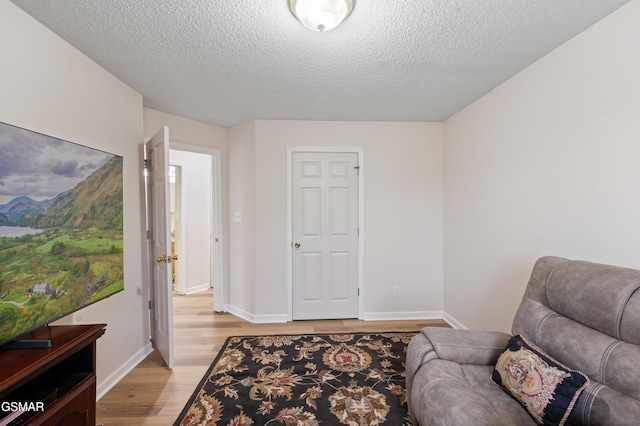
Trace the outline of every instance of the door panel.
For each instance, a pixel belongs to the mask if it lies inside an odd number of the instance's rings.
[[[304,214],[302,217],[303,223],[303,235],[308,237],[320,235],[321,223],[321,192],[319,188],[302,188],[301,191]]]
[[[307,252],[302,254],[303,260],[304,279],[303,283],[304,291],[303,300],[307,302],[321,302],[321,296],[322,284],[321,280],[322,264],[322,258],[320,253]]]
[[[292,234],[295,242],[293,252],[293,271],[292,318],[299,319],[358,318],[358,178],[357,173],[358,153],[292,153],[292,165],[293,192],[292,197]]]
[[[349,279],[350,255],[348,252],[332,252],[330,256],[331,262],[330,261],[331,279],[331,300],[347,300],[349,297],[348,291],[349,287],[348,277]]]
[[[171,282],[171,265],[169,189],[169,129],[165,127],[145,144],[145,157],[147,161],[147,209],[149,221],[148,227],[151,232],[151,251],[149,260],[150,264],[151,330],[152,338],[156,347],[169,368],[173,368],[173,328]]]
[[[331,225],[330,234],[333,236],[348,236],[350,223],[349,206],[351,195],[348,188],[330,188],[329,196],[331,218],[330,227]]]

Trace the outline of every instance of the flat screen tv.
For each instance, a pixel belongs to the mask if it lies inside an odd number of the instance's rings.
[[[123,262],[123,161],[122,157],[0,122],[0,347],[24,334],[114,294],[124,289]]]

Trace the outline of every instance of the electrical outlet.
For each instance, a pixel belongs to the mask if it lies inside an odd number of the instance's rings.
[[[393,296],[398,297],[400,296],[400,287],[398,286],[394,286],[393,291]]]

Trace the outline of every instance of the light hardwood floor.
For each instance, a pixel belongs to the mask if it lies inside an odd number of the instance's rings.
[[[214,313],[212,307],[212,292],[207,292],[185,296],[174,296],[175,368],[168,370],[156,350],[150,355],[104,396],[97,403],[97,422],[106,426],[163,425],[172,425],[216,356],[227,337],[239,335],[333,333],[335,332],[377,331],[416,331],[425,326],[449,326],[442,320],[412,321],[372,321],[344,320],[298,321],[282,324],[252,324],[230,314]]]

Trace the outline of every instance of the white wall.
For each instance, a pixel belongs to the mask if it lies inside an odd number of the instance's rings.
[[[184,231],[181,235],[184,251],[180,253],[176,265],[177,276],[185,276],[184,289],[186,294],[208,289],[212,283],[211,278],[212,248],[211,233],[212,207],[211,198],[212,191],[211,155],[170,149],[170,164],[181,165],[181,179],[180,222],[179,226]]]
[[[640,268],[640,82],[640,48],[640,0],[633,1],[554,51],[445,122],[444,177],[444,245],[445,311],[462,325],[471,328],[508,330],[535,260],[544,254]]]
[[[372,319],[440,315],[443,307],[442,249],[442,125],[438,123],[329,122],[258,120],[255,124],[255,314],[258,318],[269,318],[287,315],[287,252],[290,242],[286,240],[287,232],[287,147],[363,147],[364,209],[364,269],[364,317]],[[401,286],[401,297],[391,297],[394,284]],[[230,161],[230,169],[236,164]]]
[[[255,122],[251,122],[229,129],[228,149],[229,169],[229,241],[229,311],[244,318],[251,320],[255,312],[256,290],[256,247],[255,243],[256,231],[256,163]],[[234,222],[234,212],[239,212],[241,216],[241,222]]]
[[[84,309],[64,319],[59,323],[107,323],[107,333],[98,341],[97,358],[98,394],[102,394],[150,351],[148,319],[146,278],[143,259],[145,249],[142,216],[142,189],[140,148],[143,136],[142,121],[142,97],[8,1],[1,1],[0,6],[0,55],[2,62],[0,77],[2,92],[0,99],[0,121],[84,145],[110,152],[124,157],[124,215],[125,291]]]

